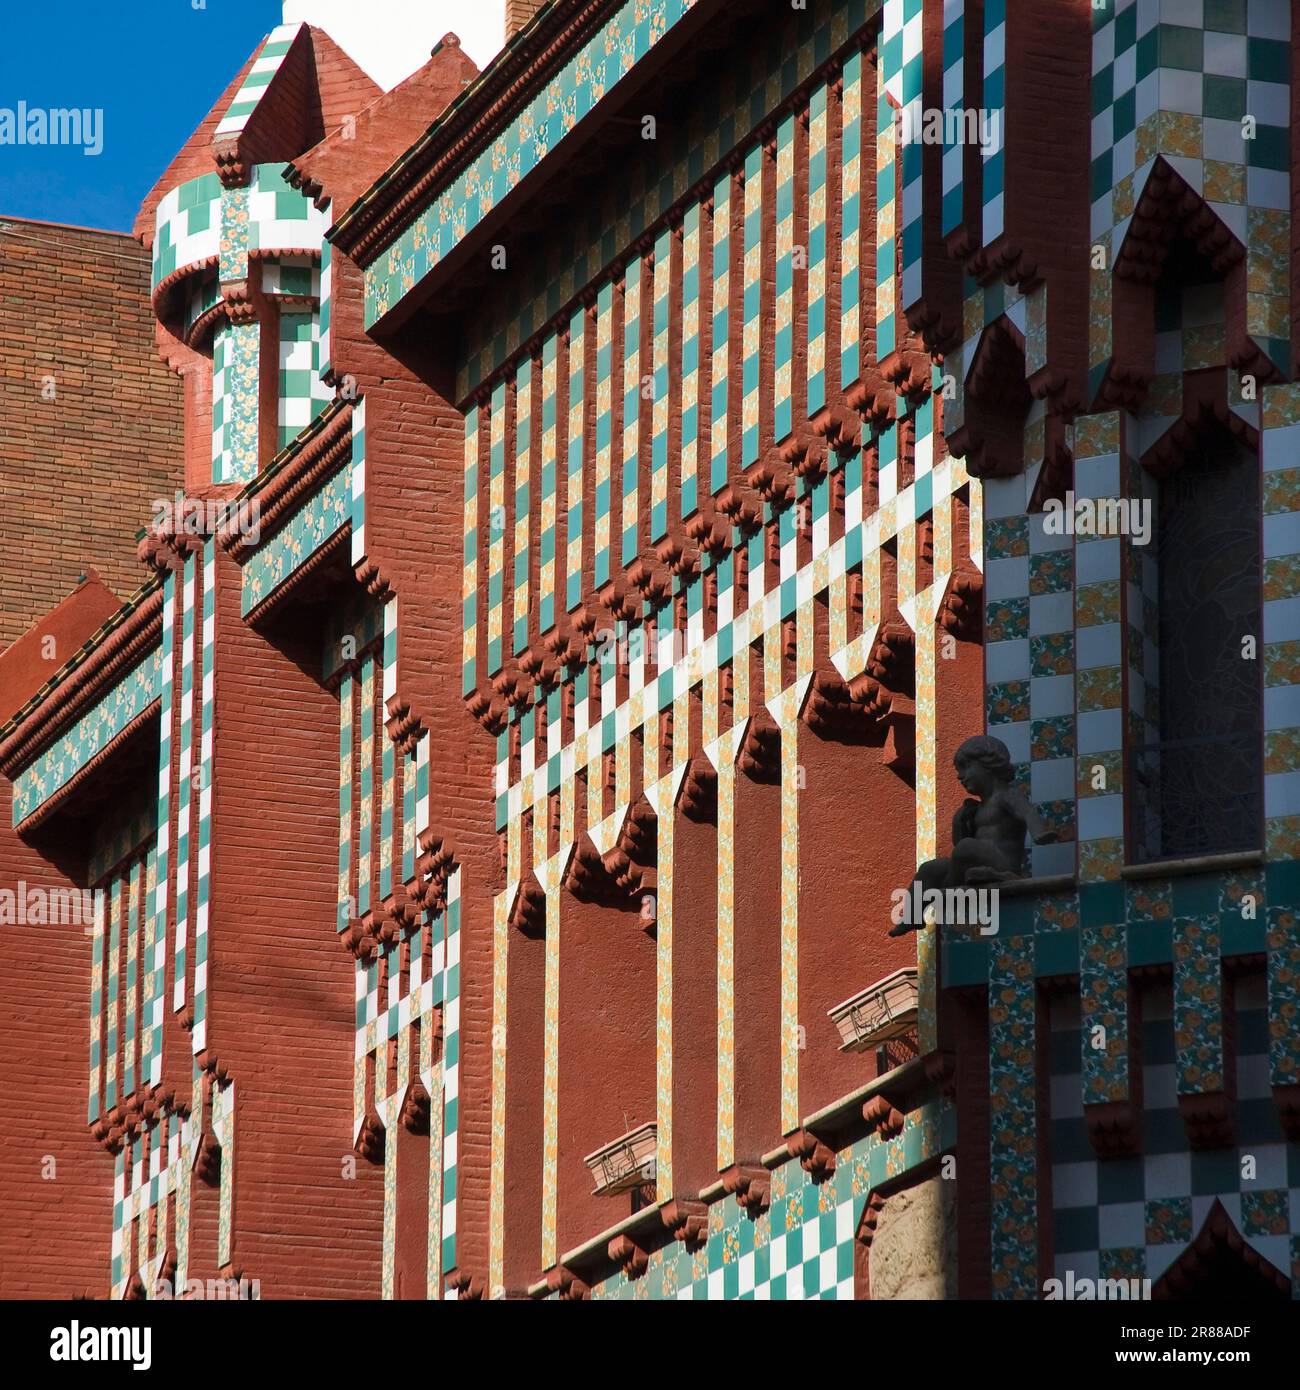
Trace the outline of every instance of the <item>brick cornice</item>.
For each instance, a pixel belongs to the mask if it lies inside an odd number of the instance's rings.
[[[0,729],[0,772],[11,778],[117,683],[162,636],[162,585],[156,578],[148,583],[120,610]]]
[[[250,543],[242,533],[237,518],[217,535],[223,549],[241,564],[287,522],[304,500],[345,463],[351,454],[352,440],[351,428],[353,402],[337,400],[324,410],[309,429],[298,436],[280,461],[271,464],[262,478],[238,496],[238,500],[255,500],[259,508],[260,535],[256,544]]]
[[[539,87],[551,69],[592,34],[622,0],[557,0],[522,31],[455,104],[339,218],[329,239],[361,264],[368,264],[407,227],[421,209],[492,136],[529,92]]]

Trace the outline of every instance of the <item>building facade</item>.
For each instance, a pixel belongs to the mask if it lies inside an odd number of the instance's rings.
[[[481,74],[449,35],[409,81],[383,94],[316,28],[273,31],[141,209],[160,351],[187,393],[176,505],[139,538],[148,579],[0,729],[0,882],[89,895],[88,923],[31,926],[5,980],[7,1072],[28,1075],[33,1036],[11,1025],[31,977],[58,1066],[26,1088],[5,1290],[149,1297],[219,1278],[257,1280],[263,1297],[690,1299],[1089,1297],[1127,1283],[1155,1297],[1291,1298],[1300,1287],[1300,591],[1290,122],[1300,84],[1288,4],[1069,0],[558,0],[529,17]],[[920,864],[948,854],[953,818],[971,815],[953,758],[972,737],[1036,828],[1020,875],[976,887],[972,918],[902,922]],[[42,1202],[42,1158],[63,1154],[58,1205]]]

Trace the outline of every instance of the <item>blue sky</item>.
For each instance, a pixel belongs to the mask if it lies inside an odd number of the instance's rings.
[[[31,108],[102,108],[103,151],[93,157],[79,147],[0,144],[0,214],[127,231],[145,194],[262,38],[281,18],[281,0],[130,0],[124,4],[105,4],[100,0],[13,0],[5,6],[3,55],[0,59],[0,117],[23,101]]]

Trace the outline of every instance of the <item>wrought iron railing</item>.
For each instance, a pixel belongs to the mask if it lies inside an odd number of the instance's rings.
[[[1140,863],[1260,848],[1262,831],[1262,738],[1254,731],[1174,740],[1130,747],[1132,862]]]

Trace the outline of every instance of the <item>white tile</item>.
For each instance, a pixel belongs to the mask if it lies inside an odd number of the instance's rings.
[[[990,725],[989,730],[990,734],[1002,741],[1007,747],[1012,763],[1026,763],[1030,761],[1030,749],[1031,745],[1029,720]]]
[[[1264,706],[1265,728],[1269,730],[1289,728],[1300,726],[1300,686],[1265,687],[1264,694]]]
[[[1078,754],[1088,754],[1113,751],[1122,747],[1123,731],[1123,712],[1117,708],[1083,713],[1078,716],[1077,726]]]
[[[1046,877],[1075,872],[1075,847],[1072,842],[1040,845],[1033,845],[1030,849],[1030,872],[1033,877]]]
[[[1250,205],[1284,211],[1288,209],[1289,176],[1286,172],[1252,166],[1247,172],[1247,197]],[[1225,216],[1224,221],[1240,240],[1245,240],[1243,233]],[[1246,209],[1242,208],[1239,212],[1244,219]]]
[[[1202,127],[1202,145],[1205,158],[1221,162],[1246,164],[1248,151],[1240,123],[1226,119],[1205,117]]]
[[[1044,760],[1031,763],[1031,799],[1037,802],[1071,799],[1075,791],[1075,764],[1073,759],[1067,758]]]
[[[1031,668],[1029,639],[989,642],[985,650],[985,678],[987,683],[1029,679]]]
[[[1062,592],[1040,595],[1031,595],[1029,599],[1030,636],[1037,636],[1069,631],[1074,625],[1074,597],[1071,589]]]
[[[1136,46],[1131,46],[1116,56],[1113,71],[1113,94],[1117,98],[1132,89],[1136,80]]]
[[[1054,1270],[1056,1277],[1065,1281],[1072,1270],[1076,1284],[1081,1280],[1086,1279],[1096,1280],[1099,1276],[1099,1253],[1095,1251],[1079,1251],[1066,1254],[1058,1254],[1054,1260]]]
[[[1118,538],[1098,539],[1085,539],[1080,535],[1076,549],[1076,584],[1081,585],[1097,582],[1113,581],[1120,577],[1120,543]]]
[[[1180,25],[1200,29],[1204,24],[1204,11],[1203,0],[1160,0],[1159,19],[1161,23]]]
[[[1120,487],[1120,467],[1118,454],[1109,454],[1090,458],[1076,460],[1074,478],[1074,491],[1077,498],[1091,498],[1117,495]]]
[[[1084,797],[1078,802],[1078,836],[1081,841],[1122,836],[1124,828],[1124,797],[1118,793],[1113,795]]]
[[[1274,1190],[1285,1187],[1287,1183],[1287,1149],[1284,1143],[1264,1144],[1241,1148],[1241,1156],[1251,1156],[1255,1162],[1255,1178],[1241,1180],[1242,1192]],[[1267,1057],[1261,1058],[1267,1065]]]
[[[1277,0],[1248,0],[1247,19],[1248,36],[1290,41],[1290,16],[1288,6]]]
[[[1128,1203],[1104,1204],[1098,1207],[1099,1243],[1101,1250],[1122,1247],[1142,1246],[1145,1241],[1145,1226],[1144,1205],[1141,1201]]]
[[[1076,669],[1080,670],[1119,665],[1123,659],[1123,649],[1122,624],[1116,622],[1078,628],[1075,635],[1076,659]]]
[[[1148,1155],[1144,1158],[1144,1191],[1147,1201],[1188,1195],[1191,1185],[1191,1152],[1184,1151],[1179,1153]],[[1148,1108],[1154,1108],[1148,1096],[1144,1102]]]
[[[1283,773],[1266,775],[1264,779],[1264,800],[1266,817],[1300,815],[1300,772]]]
[[[1160,99],[1163,110],[1200,116],[1202,112],[1202,73],[1162,67],[1160,71]]]
[[[1270,125],[1286,128],[1290,123],[1290,94],[1288,85],[1257,80],[1248,80],[1247,85],[1246,111],[1255,118],[1259,125]],[[1241,46],[1244,61],[1246,41],[1245,36],[1233,36]],[[1245,76],[1244,67],[1242,72],[1234,75]]]
[[[1079,1075],[1076,1073],[1063,1076],[1054,1076],[1051,1080],[1051,1111],[1053,1119],[1077,1119],[1083,1117],[1082,1089]]]
[[[1074,677],[1070,675],[1046,677],[1033,677],[1030,688],[1031,719],[1044,719],[1074,713]]]
[[[1097,1163],[1090,1161],[1077,1163],[1054,1165],[1052,1169],[1052,1200],[1054,1208],[1088,1206],[1095,1206],[1097,1201]]]
[[[1045,512],[1035,512],[1028,515],[1028,533],[1030,554],[1041,554],[1069,548],[1073,545],[1072,535],[1061,533],[1059,529],[1048,530],[1047,525],[1049,514]],[[1054,523],[1054,528],[1060,524]]]
[[[1177,1076],[1176,1065],[1171,1064],[1149,1065],[1143,1068],[1144,1107],[1151,1110],[1176,1108],[1177,1102]]]
[[[1169,1267],[1182,1255],[1184,1247],[1176,1242],[1163,1245],[1146,1245],[1146,1274],[1153,1284],[1161,1278]]]
[[[1208,74],[1245,79],[1247,75],[1247,42],[1245,34],[1233,34],[1206,30],[1203,37],[1204,47],[1203,64],[1204,72]],[[1247,109],[1257,115],[1256,107],[1248,105]]]
[[[985,560],[986,600],[990,602],[1026,596],[1029,590],[1029,564],[1028,555],[1001,559]]]
[[[1266,601],[1263,606],[1263,636],[1265,642],[1272,642],[1294,640],[1300,637],[1300,596],[1287,599]]]

